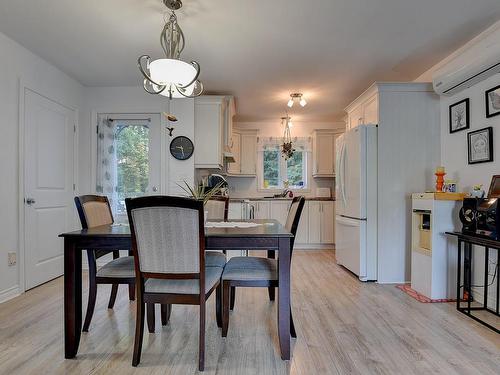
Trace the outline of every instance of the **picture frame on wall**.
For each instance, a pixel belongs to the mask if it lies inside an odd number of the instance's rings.
[[[486,113],[486,117],[489,118],[500,115],[500,85],[490,89],[485,92]]]
[[[468,153],[468,164],[474,164],[488,162],[493,162],[493,127],[487,127],[482,129],[481,129],[467,133]]]
[[[470,128],[470,113],[469,98],[466,98],[449,106],[449,128],[450,134],[464,130]]]

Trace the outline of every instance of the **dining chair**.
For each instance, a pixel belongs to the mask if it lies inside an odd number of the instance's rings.
[[[227,221],[229,201],[229,197],[221,196],[213,196],[205,203],[204,208],[205,213],[207,213],[207,221]],[[205,258],[206,266],[224,267],[226,263],[226,251],[206,251]],[[146,311],[146,317],[149,334],[155,332],[155,304],[147,304]],[[172,309],[172,305],[161,305],[161,321],[163,326],[167,325]]]
[[[120,257],[119,249],[112,250],[113,259],[101,267],[97,269],[97,260],[105,255],[109,254],[110,250],[92,249],[87,249],[87,253],[89,272],[89,293],[87,309],[83,329],[84,332],[88,332],[95,306],[97,293],[97,284],[110,284],[112,285],[108,308],[112,309],[116,299],[119,284],[128,284],[129,288],[129,300],[135,300],[135,283],[134,260],[132,256]],[[89,195],[84,195],[74,198],[81,224],[83,230],[101,225],[112,224],[114,220],[107,196]]]
[[[222,313],[222,336],[226,338],[229,324],[230,296],[234,300],[234,294],[229,292],[232,288],[239,287],[266,287],[274,289],[279,286],[278,270],[279,254],[278,259],[258,257],[233,257],[227,262],[222,275],[223,294]],[[293,234],[290,244],[290,257],[292,254],[295,237],[305,201],[304,197],[294,197],[288,212],[285,228]],[[290,308],[290,329],[292,337],[296,338],[296,333],[291,310]]]
[[[207,213],[207,221],[227,221],[228,217],[229,201],[229,197],[223,196],[212,196],[205,204],[205,208],[204,208]],[[222,253],[217,251],[207,251],[206,258],[207,266],[213,265],[214,266],[224,267],[226,260],[226,252],[224,249]]]
[[[202,201],[187,198],[164,196],[149,196],[137,198],[129,198],[125,200],[130,227],[136,275],[137,306],[135,338],[132,365],[137,366],[140,361],[144,329],[145,305],[158,303],[164,305],[178,304],[199,305],[199,370],[204,371],[205,333],[205,321],[206,301],[215,289],[216,291],[216,308],[217,324],[221,325],[221,291],[220,279],[223,267],[206,266],[205,256],[204,209]]]

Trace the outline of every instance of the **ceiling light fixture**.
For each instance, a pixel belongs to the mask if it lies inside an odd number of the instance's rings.
[[[203,85],[198,78],[200,73],[200,66],[195,60],[188,63],[180,59],[180,55],[184,48],[185,44],[184,34],[177,22],[175,11],[182,7],[182,0],[163,0],[164,5],[172,11],[167,22],[165,19],[165,25],[160,36],[160,42],[166,58],[159,59],[152,61],[150,55],[141,55],[138,59],[138,67],[144,77],[143,86],[146,92],[153,94],[159,94],[168,97],[169,99],[186,97],[191,98],[201,95],[203,91]]]
[[[291,95],[290,93],[290,98],[287,104],[287,105],[289,108],[293,107],[294,104],[297,100],[299,103],[302,107],[306,106],[307,102],[303,97],[303,94],[301,93],[292,93]]]
[[[288,114],[284,117],[281,117],[281,122],[283,126],[284,130],[283,138],[283,142],[281,146],[281,152],[283,157],[287,160],[292,157],[295,150],[293,147],[292,139],[290,130],[292,126],[291,118]]]

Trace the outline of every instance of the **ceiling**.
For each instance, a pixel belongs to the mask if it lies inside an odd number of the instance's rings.
[[[201,77],[207,93],[234,94],[237,101],[238,120],[243,121],[275,120],[284,114],[289,92],[303,92],[309,103],[305,108],[292,108],[292,118],[303,121],[333,121],[343,116],[343,108],[374,81],[393,81],[412,80],[500,18],[500,0],[218,0],[184,0],[184,6],[178,13],[179,23],[186,36],[186,48],[182,56],[184,60],[196,59],[201,65]],[[0,31],[56,66],[86,86],[126,86],[142,84],[135,61],[140,54],[149,54],[154,58],[161,57],[159,34],[163,25],[164,7],[161,0],[92,0],[78,1],[56,0],[0,0]]]

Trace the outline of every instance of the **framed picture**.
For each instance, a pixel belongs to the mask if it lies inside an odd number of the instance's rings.
[[[499,85],[485,92],[486,110],[486,117],[488,118],[500,115],[500,85]]]
[[[453,104],[449,106],[449,125],[450,133],[457,132],[469,128],[469,117],[470,119],[469,110],[469,100],[468,98]]]
[[[468,147],[468,163],[473,164],[493,161],[493,127],[488,127],[475,131],[467,133]]]

